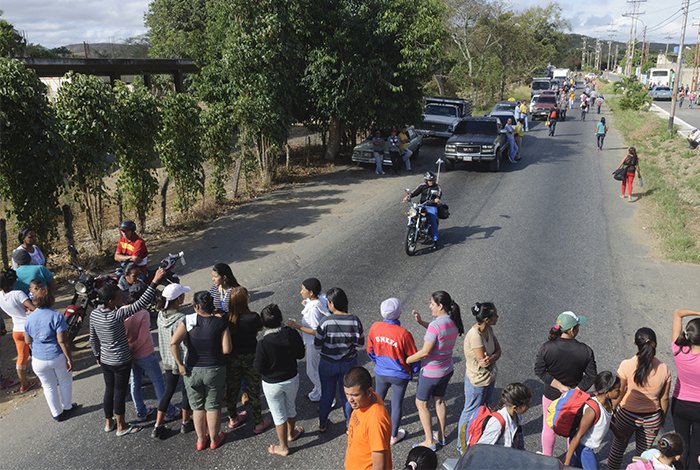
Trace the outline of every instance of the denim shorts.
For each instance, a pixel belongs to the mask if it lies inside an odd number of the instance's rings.
[[[200,367],[188,368],[187,374],[184,378],[184,381],[189,402],[192,410],[200,410],[215,411],[220,410],[223,404],[226,384],[226,366],[220,366],[218,367]]]
[[[440,378],[428,378],[420,374],[418,381],[416,396],[417,399],[423,401],[427,401],[432,397],[444,397],[450,380],[454,372],[454,370],[445,376]]]

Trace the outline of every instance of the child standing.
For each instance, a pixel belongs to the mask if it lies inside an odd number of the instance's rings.
[[[477,444],[484,444],[497,445],[499,443],[505,447],[512,447],[520,449],[524,449],[524,444],[521,426],[521,416],[529,409],[531,401],[532,395],[530,388],[523,384],[519,383],[511,383],[505,387],[501,394],[498,413],[504,418],[504,425],[502,426],[498,419],[489,419]]]
[[[587,470],[598,470],[599,466],[595,452],[601,445],[609,429],[612,417],[612,406],[611,401],[619,398],[621,381],[617,375],[608,371],[603,371],[596,376],[594,384],[595,392],[593,399],[597,402],[599,410],[599,416],[596,421],[596,411],[589,405],[585,405],[578,430],[575,435],[571,438],[564,462],[565,467],[569,465]]]

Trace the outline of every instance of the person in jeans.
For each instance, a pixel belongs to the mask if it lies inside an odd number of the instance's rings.
[[[30,350],[29,346],[25,341],[24,328],[27,319],[27,315],[36,308],[25,292],[18,289],[12,289],[17,278],[16,274],[14,270],[8,270],[0,273],[0,309],[12,318],[13,327],[12,332],[12,338],[17,352],[16,371],[20,384],[19,393],[24,393],[30,390],[36,386],[36,381],[29,380],[27,376],[27,366],[30,355]],[[15,380],[14,385],[18,384]]]
[[[414,373],[418,373],[421,367],[417,362],[410,366],[406,363],[406,358],[417,352],[415,341],[411,333],[401,326],[399,319],[401,312],[401,305],[398,298],[389,298],[382,302],[380,308],[383,321],[373,323],[368,333],[366,350],[368,355],[374,364],[376,381],[376,393],[384,401],[390,388],[392,393],[391,408],[391,444],[395,445],[405,437],[406,431],[400,427],[402,415],[402,406],[407,387]]]
[[[687,446],[681,460],[681,468],[692,469],[698,469],[700,465],[700,346],[700,311],[694,311],[686,309],[679,309],[674,312],[672,332],[672,349],[676,366],[677,378],[671,406],[674,428],[682,437]],[[697,317],[690,320],[684,327],[682,319],[693,316]]]
[[[568,390],[577,387],[583,391],[587,391],[592,386],[597,374],[597,367],[592,349],[587,345],[576,340],[581,325],[586,324],[586,317],[582,315],[577,315],[569,310],[558,315],[555,325],[550,329],[547,342],[543,344],[538,352],[534,368],[535,373],[545,385],[542,399],[543,421],[541,436],[542,448],[542,453],[549,456],[553,454],[555,444],[556,434],[547,424],[547,411],[550,404]]]
[[[179,374],[184,377],[189,403],[193,411],[193,419],[197,436],[196,451],[202,451],[207,447],[215,449],[221,446],[225,439],[225,435],[221,430],[221,408],[223,403],[227,369],[224,355],[231,353],[231,337],[226,318],[217,313],[212,295],[205,291],[195,292],[193,301],[195,313],[186,315],[184,321],[179,323],[171,339],[170,351],[178,366]],[[186,363],[182,360],[180,345],[183,341],[187,349]]]
[[[636,355],[621,362],[617,372],[621,382],[621,396],[613,402],[614,415],[611,426],[614,437],[608,458],[608,469],[613,470],[620,468],[625,450],[631,435],[635,435],[637,455],[651,448],[656,437],[662,426],[669,407],[669,394],[671,383],[671,373],[669,368],[656,357],[657,340],[655,332],[649,328],[640,328],[635,334],[634,342],[637,348]]]
[[[269,418],[263,418],[260,397],[261,377],[254,367],[254,363],[258,332],[262,329],[263,325],[260,316],[255,312],[251,312],[248,304],[249,298],[248,291],[244,288],[239,286],[232,289],[230,293],[227,319],[232,343],[232,352],[226,359],[227,368],[226,377],[226,391],[225,398],[229,416],[228,429],[235,429],[245,424],[247,415],[245,410],[238,414],[237,410],[238,398],[241,388],[242,380],[245,380],[246,390],[252,410],[254,422],[253,433],[258,434],[269,428],[273,424]]]
[[[37,308],[27,319],[24,329],[24,335],[26,343],[31,346],[34,371],[41,381],[47,403],[53,419],[57,421],[62,421],[68,418],[76,409],[78,405],[72,402],[72,362],[70,348],[66,332],[69,328],[63,316],[52,308],[54,301],[53,296],[45,286],[39,286],[32,284],[33,301]]]
[[[163,398],[165,388],[162,374],[150,331],[150,312],[143,308],[124,321],[124,324],[130,351],[132,355],[131,387],[130,391],[136,412],[136,422],[145,422],[157,409],[146,405],[142,396],[143,375],[146,375],[152,383],[158,402]],[[147,290],[144,283],[133,285],[129,290],[127,303],[134,303]],[[168,410],[168,420],[173,419],[180,410],[171,406]]]
[[[381,133],[378,129],[373,136],[372,141],[373,155],[375,162],[375,171],[377,175],[384,175],[383,167],[384,151],[385,151],[386,143],[385,139],[381,137]]]
[[[549,127],[549,131],[548,135],[550,136],[554,136],[558,119],[558,109],[553,109],[550,113],[548,117]]]
[[[165,374],[165,391],[158,404],[158,410],[151,438],[162,438],[165,428],[166,414],[169,408],[174,393],[180,380],[180,376],[177,364],[170,350],[171,339],[179,323],[183,322],[186,315],[179,310],[184,303],[185,295],[191,289],[187,286],[174,283],[166,286],[156,303],[159,311],[157,321],[159,349]],[[181,417],[180,433],[184,434],[193,430],[193,423],[191,419],[191,410],[183,383],[183,388],[181,408],[182,412]],[[186,349],[181,342],[180,349],[183,358],[186,354]]]
[[[464,350],[466,362],[466,372],[464,382],[465,403],[459,421],[459,431],[458,450],[462,453],[467,449],[462,449],[461,443],[467,431],[466,425],[476,409],[483,404],[491,404],[496,381],[497,371],[496,363],[501,355],[501,348],[492,328],[497,323],[498,317],[497,309],[493,303],[487,302],[485,303],[476,303],[470,310],[476,321],[466,334],[464,341]]]
[[[156,272],[150,285],[137,301],[124,307],[124,295],[116,284],[108,283],[98,290],[99,306],[91,312],[89,320],[90,330],[90,343],[93,354],[102,370],[105,384],[103,407],[105,418],[105,432],[111,432],[116,428],[118,437],[138,432],[141,428],[125,422],[125,400],[131,371],[132,359],[124,324],[125,320],[150,304],[154,297],[158,283],[165,278],[167,271],[160,267]]]
[[[287,456],[289,452],[288,443],[296,440],[303,434],[304,430],[301,426],[296,426],[296,407],[295,403],[299,385],[297,361],[303,358],[305,353],[304,343],[299,333],[291,328],[282,326],[282,314],[277,304],[271,304],[262,309],[261,316],[265,331],[263,338],[257,344],[254,365],[256,370],[262,377],[262,386],[276,429],[279,444],[271,444],[268,448],[268,452],[274,455]]]
[[[627,155],[622,160],[617,168],[627,167],[627,170],[625,176],[622,181],[622,187],[621,198],[628,198],[628,202],[631,202],[635,172],[640,179],[642,176],[640,170],[638,154],[635,147],[629,147]],[[627,188],[628,196],[624,196]]]
[[[424,441],[418,444],[436,450],[437,444],[445,446],[446,407],[445,396],[450,379],[454,373],[453,352],[457,337],[465,333],[458,304],[452,300],[451,296],[446,291],[436,291],[431,296],[430,306],[431,314],[434,320],[429,323],[423,320],[419,312],[413,311],[414,317],[417,323],[426,328],[423,347],[417,352],[406,359],[407,364],[411,364],[422,361],[422,367],[419,377],[416,395],[416,405],[425,437]],[[428,401],[434,397],[438,426],[437,432],[432,432],[432,420],[428,406]]]
[[[604,140],[607,134],[608,128],[605,117],[601,117],[600,121],[596,125],[596,129],[597,147],[599,151],[603,149]]]
[[[357,365],[357,348],[363,346],[365,341],[363,326],[359,318],[352,314],[348,313],[348,299],[346,294],[342,289],[335,287],[329,290],[326,295],[328,308],[332,315],[323,318],[317,329],[314,341],[316,348],[320,350],[320,357],[319,372],[322,390],[319,411],[319,433],[327,432],[328,424],[328,418],[336,393],[340,393],[340,402],[344,410],[347,426],[350,415],[350,410],[343,389],[343,376],[353,367]]]

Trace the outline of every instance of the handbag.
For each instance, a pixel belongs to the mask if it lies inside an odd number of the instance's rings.
[[[550,127],[551,124],[549,118],[548,118],[545,123],[546,126],[549,127]]]
[[[627,166],[622,166],[614,171],[612,174],[614,179],[618,181],[623,181],[627,172]]]
[[[437,212],[438,218],[443,220],[449,218],[450,214],[449,210],[449,206],[446,204],[439,204],[437,208]]]

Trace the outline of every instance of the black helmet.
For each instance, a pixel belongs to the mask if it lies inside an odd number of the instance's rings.
[[[125,220],[120,223],[119,229],[121,230],[136,231],[136,224],[131,220]]]
[[[428,171],[426,172],[425,172],[423,176],[425,181],[435,181],[436,178],[434,173]]]

